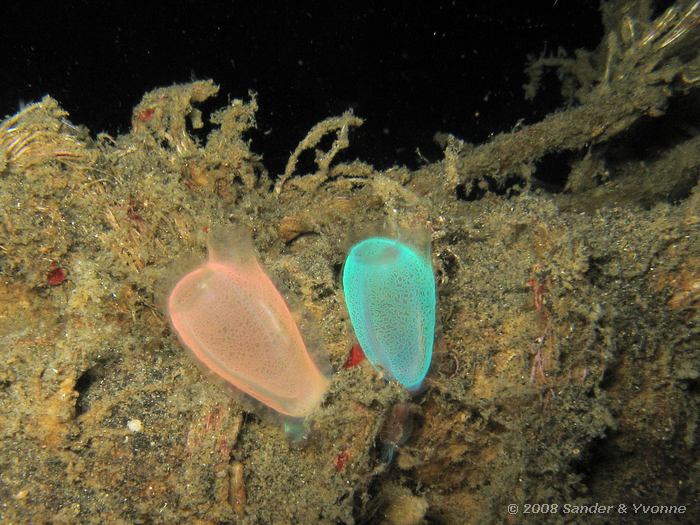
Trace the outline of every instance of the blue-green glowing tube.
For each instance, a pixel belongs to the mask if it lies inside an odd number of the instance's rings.
[[[345,298],[354,332],[368,359],[373,366],[395,379],[410,390],[417,390],[421,385],[430,367],[434,340],[436,311],[436,289],[431,260],[405,244],[395,239],[380,237],[371,237],[360,242],[352,247],[345,262],[343,274],[343,285]]]

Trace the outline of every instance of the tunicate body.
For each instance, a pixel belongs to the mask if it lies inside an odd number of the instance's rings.
[[[219,231],[210,237],[208,260],[182,277],[173,288],[167,299],[167,311],[170,322],[180,341],[203,367],[226,385],[242,391],[282,414],[294,417],[306,417],[320,404],[329,382],[319,369],[307,350],[298,327],[284,299],[258,262],[250,240],[245,234]]]
[[[436,308],[436,288],[430,257],[405,243],[389,237],[370,237],[352,246],[346,259],[343,272],[343,287],[345,299],[354,332],[368,359],[374,366],[399,382],[411,391],[419,389],[430,367],[434,340]]]

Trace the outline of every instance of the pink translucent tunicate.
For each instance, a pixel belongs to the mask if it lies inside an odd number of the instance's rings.
[[[329,382],[318,368],[308,352],[300,332],[284,299],[258,262],[249,237],[239,232],[231,233],[218,232],[210,237],[208,260],[179,280],[167,298],[167,311],[170,321],[182,344],[187,347],[204,368],[225,383],[249,395],[282,414],[294,417],[306,417],[320,404]]]

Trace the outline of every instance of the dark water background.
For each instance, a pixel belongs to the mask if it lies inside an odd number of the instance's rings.
[[[419,159],[416,148],[429,160],[441,158],[441,150],[432,140],[435,131],[449,132],[470,142],[481,143],[491,134],[509,130],[518,119],[535,122],[562,103],[554,73],[533,103],[524,100],[522,86],[527,80],[523,71],[528,56],[563,49],[593,48],[603,35],[598,2],[544,1],[528,2],[381,2],[369,7],[357,2],[226,2],[110,3],[80,2],[42,3],[12,2],[5,7],[0,26],[0,56],[4,71],[0,79],[0,115],[16,113],[18,106],[51,94],[70,112],[73,122],[115,135],[129,130],[131,111],[146,91],[177,82],[211,78],[221,85],[220,97],[209,105],[218,109],[227,96],[243,98],[250,89],[259,94],[258,133],[253,135],[253,149],[264,154],[266,166],[273,173],[280,173],[290,152],[314,123],[352,107],[367,122],[353,137],[353,148],[344,155],[358,157],[382,169],[396,163],[417,167]]]

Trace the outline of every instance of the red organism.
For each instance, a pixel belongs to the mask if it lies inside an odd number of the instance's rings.
[[[343,366],[344,369],[352,368],[364,360],[365,356],[360,344],[356,342],[352,347],[348,356]]]
[[[349,454],[344,450],[337,455],[335,462],[335,469],[337,473],[343,470],[349,460]]]
[[[144,122],[146,122],[150,120],[153,116],[155,112],[155,108],[148,108],[139,112],[136,117],[139,121]]]
[[[50,286],[57,286],[61,284],[65,281],[66,277],[66,273],[64,269],[58,266],[56,262],[52,262],[49,268],[47,275],[47,281]]]

